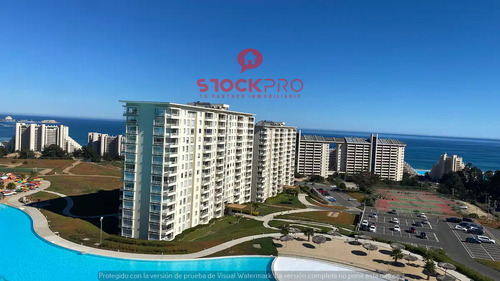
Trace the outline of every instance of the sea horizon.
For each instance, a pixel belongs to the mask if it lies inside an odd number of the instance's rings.
[[[412,134],[355,131],[343,130],[298,128],[303,134],[310,135],[321,135],[327,137],[359,137],[368,138],[371,133],[376,133],[382,138],[397,138],[406,144],[405,155],[405,161],[411,165],[415,170],[430,170],[433,164],[439,160],[440,155],[447,153],[450,155],[457,154],[463,158],[464,163],[471,163],[484,171],[491,170],[500,170],[500,140],[491,138],[439,136]],[[81,145],[86,145],[88,140],[88,132],[94,132],[105,133],[111,135],[125,134],[125,124],[123,119],[114,119],[83,117],[68,117],[48,115],[26,115],[6,113],[0,113],[0,119],[10,116],[14,119],[38,122],[45,120],[54,120],[69,127],[69,135],[77,142]],[[6,122],[2,122],[0,128],[0,141],[8,141],[15,135],[14,124],[11,126],[5,126]],[[334,144],[330,147],[334,148]]]
[[[323,131],[328,132],[332,131],[339,132],[344,132],[348,133],[352,132],[370,134],[397,135],[407,136],[434,137],[444,138],[461,139],[484,140],[489,140],[500,141],[500,138],[486,137],[455,136],[447,135],[442,135],[424,134],[414,133],[410,134],[406,133],[392,132],[377,131],[375,130],[371,132],[367,131],[354,131],[342,129],[336,129],[314,128],[301,128],[297,127],[297,130],[318,131]],[[45,118],[40,120],[28,120],[31,121],[38,121],[47,120],[47,118],[60,118],[69,119],[92,120],[117,121],[124,122],[124,119],[120,118],[91,117],[86,116],[84,117],[67,116],[59,115],[39,115],[33,114],[27,115],[14,113],[10,113],[0,112],[0,120],[8,116],[12,116],[16,115],[23,116]]]

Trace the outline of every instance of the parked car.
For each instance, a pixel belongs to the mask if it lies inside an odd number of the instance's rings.
[[[324,190],[323,191],[322,189],[318,191],[323,195],[328,195],[328,191]]]
[[[467,237],[465,241],[466,242],[470,243],[479,244],[481,243],[481,241],[473,237]]]
[[[448,217],[450,218],[446,218],[446,222],[458,223],[462,222],[462,219],[455,217]]]
[[[466,231],[469,232],[467,233],[478,235],[483,235],[484,233],[485,232],[481,229],[477,228],[472,228]]]
[[[457,224],[454,229],[463,231],[467,230],[465,228]]]
[[[361,224],[362,227],[368,227],[369,225],[368,220],[363,220]]]
[[[422,218],[427,219],[426,215],[423,213],[421,213],[416,216]]]
[[[467,209],[469,208],[465,205],[460,205],[459,208],[462,209]]]
[[[376,231],[376,226],[375,225],[371,225],[369,229],[369,232],[371,232],[375,233]]]
[[[416,233],[416,231],[415,227],[411,226],[413,227],[410,227],[409,232],[412,233]]]
[[[391,221],[392,223],[399,224],[399,222],[398,218],[393,218]]]
[[[468,222],[460,222],[459,225],[463,227],[464,228],[465,228],[471,224]]]
[[[389,211],[389,214],[397,214],[397,210],[395,209],[391,209],[393,210]]]
[[[400,226],[398,225],[394,225],[393,230],[397,232],[401,232]]]
[[[417,227],[421,227],[424,225],[419,221],[417,221],[412,224]]]
[[[472,218],[467,217],[463,217],[462,221],[467,222],[474,222]]]
[[[478,237],[477,235],[477,240],[481,241],[483,243],[495,244],[495,240],[488,238],[490,237],[480,235]]]
[[[330,196],[325,196],[326,199],[331,202],[336,202],[336,199],[334,197]]]
[[[373,213],[369,215],[369,217],[376,218],[379,216],[375,213]]]
[[[421,232],[420,234],[420,238],[425,239],[427,239],[427,233],[425,232]]]
[[[340,188],[336,187],[335,188],[331,188],[330,191],[335,192],[339,192],[342,190]]]
[[[424,220],[423,219],[422,224],[425,224],[429,225],[429,221],[428,220]]]
[[[348,200],[351,201],[356,201],[356,199],[351,197],[349,197]]]

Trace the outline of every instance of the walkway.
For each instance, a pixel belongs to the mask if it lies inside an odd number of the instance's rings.
[[[67,167],[61,172],[64,174],[70,175],[74,175],[73,173],[69,172],[69,171],[77,165],[81,163],[81,162],[82,161],[78,160],[74,162],[69,166]]]

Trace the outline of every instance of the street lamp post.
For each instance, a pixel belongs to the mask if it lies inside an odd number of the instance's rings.
[[[100,246],[102,243],[102,227],[103,217],[100,217]]]

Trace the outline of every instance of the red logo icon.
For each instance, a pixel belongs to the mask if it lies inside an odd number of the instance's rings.
[[[237,60],[239,64],[242,68],[240,73],[242,73],[248,69],[252,69],[256,68],[262,64],[263,58],[262,54],[257,50],[255,49],[245,49],[238,54]]]

